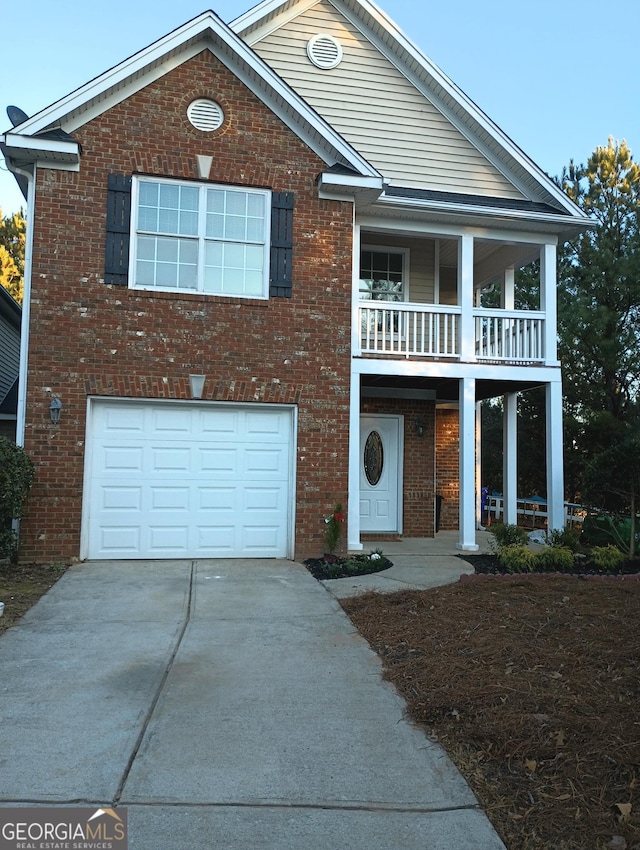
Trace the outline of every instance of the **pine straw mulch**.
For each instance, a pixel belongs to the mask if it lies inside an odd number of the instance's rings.
[[[430,590],[386,594],[368,593],[340,602],[356,627],[382,659],[386,676],[406,700],[410,716],[444,747],[467,780],[509,850],[597,850],[601,848],[640,849],[640,703],[640,581],[619,578],[595,579],[549,575],[473,576],[457,584]]]

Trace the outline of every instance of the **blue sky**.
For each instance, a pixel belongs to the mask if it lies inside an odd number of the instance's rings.
[[[379,4],[401,29],[546,172],[556,176],[571,159],[583,163],[597,145],[605,145],[609,136],[626,140],[640,161],[640,60],[636,41],[640,30],[640,3],[636,0],[618,0],[604,4],[599,0],[483,0],[451,0],[445,3],[429,0],[377,0]],[[111,0],[107,3],[79,4],[74,0],[25,0],[4,18],[0,84],[0,132],[11,128],[4,108],[12,103],[32,115],[210,7],[227,23],[252,6],[251,0],[245,6],[234,0],[172,0]],[[4,214],[18,210],[24,202],[3,160],[0,164],[0,206]]]

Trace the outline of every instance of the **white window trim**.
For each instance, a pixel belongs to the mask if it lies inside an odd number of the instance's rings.
[[[371,251],[379,253],[393,253],[403,255],[402,292],[403,297],[401,302],[388,302],[391,303],[405,303],[409,301],[410,270],[410,248],[404,247],[381,245],[376,245],[368,243],[360,245],[360,251],[358,271],[358,291],[360,296],[360,281],[361,253],[365,251]]]
[[[159,177],[133,175],[132,186],[128,285],[130,289],[149,292],[169,292],[177,295],[192,294],[233,299],[252,299],[269,300],[271,224],[271,190],[246,186],[193,181]],[[203,223],[206,219],[206,191],[200,191],[198,216],[199,234],[195,237],[175,235],[175,238],[199,239],[197,274],[197,288],[165,287],[135,284],[137,261],[137,250],[139,199],[139,186],[145,182],[185,186],[201,189],[219,189],[227,191],[238,191],[262,195],[265,199],[264,241],[264,263],[262,292],[258,294],[208,292],[204,290],[204,251],[206,240],[201,229]],[[147,232],[151,235],[163,235],[157,233]],[[237,243],[241,244],[258,244],[256,243]]]

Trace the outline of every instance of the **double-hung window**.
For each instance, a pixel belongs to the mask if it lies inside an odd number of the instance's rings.
[[[270,191],[208,184],[182,183],[172,180],[140,177],[134,180],[133,211],[133,261],[130,265],[130,285],[135,288],[171,291],[185,291],[236,297],[268,298],[270,220]]]

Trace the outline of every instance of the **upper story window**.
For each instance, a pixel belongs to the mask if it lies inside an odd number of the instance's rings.
[[[359,292],[361,300],[378,300],[396,302],[402,302],[406,300],[407,294],[408,254],[406,250],[388,248],[376,248],[368,246],[363,246],[361,251]]]
[[[208,184],[180,183],[175,181],[140,177],[134,180],[132,240],[133,257],[130,266],[130,284],[135,288],[194,292],[239,297],[268,298],[269,287],[270,191]]]

